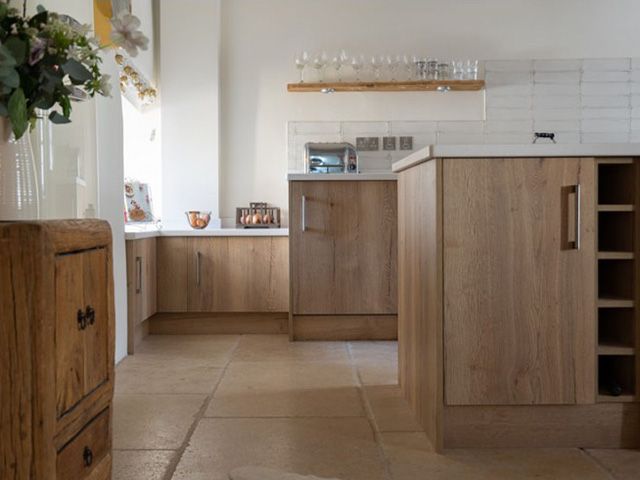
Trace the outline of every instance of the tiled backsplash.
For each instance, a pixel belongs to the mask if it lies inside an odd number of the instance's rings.
[[[345,141],[355,144],[358,136],[413,136],[413,148],[417,150],[429,144],[512,144],[531,143],[535,131],[554,132],[558,143],[617,143],[640,142],[640,59],[623,58],[619,59],[590,59],[507,61],[484,61],[486,88],[486,121],[446,121],[288,122],[288,148],[289,170],[303,171],[303,146],[308,141]],[[392,152],[381,151],[361,153],[361,171],[388,170],[393,162],[411,152],[397,150]]]

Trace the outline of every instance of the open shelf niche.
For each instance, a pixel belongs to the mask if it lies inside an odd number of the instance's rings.
[[[597,206],[598,234],[597,276],[598,280],[598,363],[598,402],[631,402],[640,400],[638,349],[640,344],[638,322],[639,278],[636,257],[639,246],[636,213],[639,192],[638,181],[640,172],[636,158],[605,158],[598,160],[598,202]]]

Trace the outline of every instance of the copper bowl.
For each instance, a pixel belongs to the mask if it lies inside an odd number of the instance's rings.
[[[185,212],[190,226],[195,229],[203,229],[207,227],[210,221],[211,215],[211,211],[189,211]]]

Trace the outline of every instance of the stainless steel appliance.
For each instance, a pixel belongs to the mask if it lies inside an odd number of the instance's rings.
[[[305,169],[307,173],[358,173],[358,154],[356,149],[351,143],[307,143],[305,146]]]

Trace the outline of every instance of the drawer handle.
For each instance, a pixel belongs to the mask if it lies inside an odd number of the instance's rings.
[[[89,467],[92,465],[93,461],[93,453],[91,449],[87,446],[86,445],[83,451],[83,459],[85,467]]]
[[[82,309],[78,309],[77,314],[77,318],[78,328],[79,330],[83,330],[86,328],[87,324],[87,319]]]
[[[93,325],[95,323],[96,313],[94,308],[89,305],[88,307],[87,305],[85,312],[85,316],[89,325]]]
[[[135,293],[137,294],[141,293],[142,289],[142,257],[138,256],[135,260],[136,264],[136,284]]]

